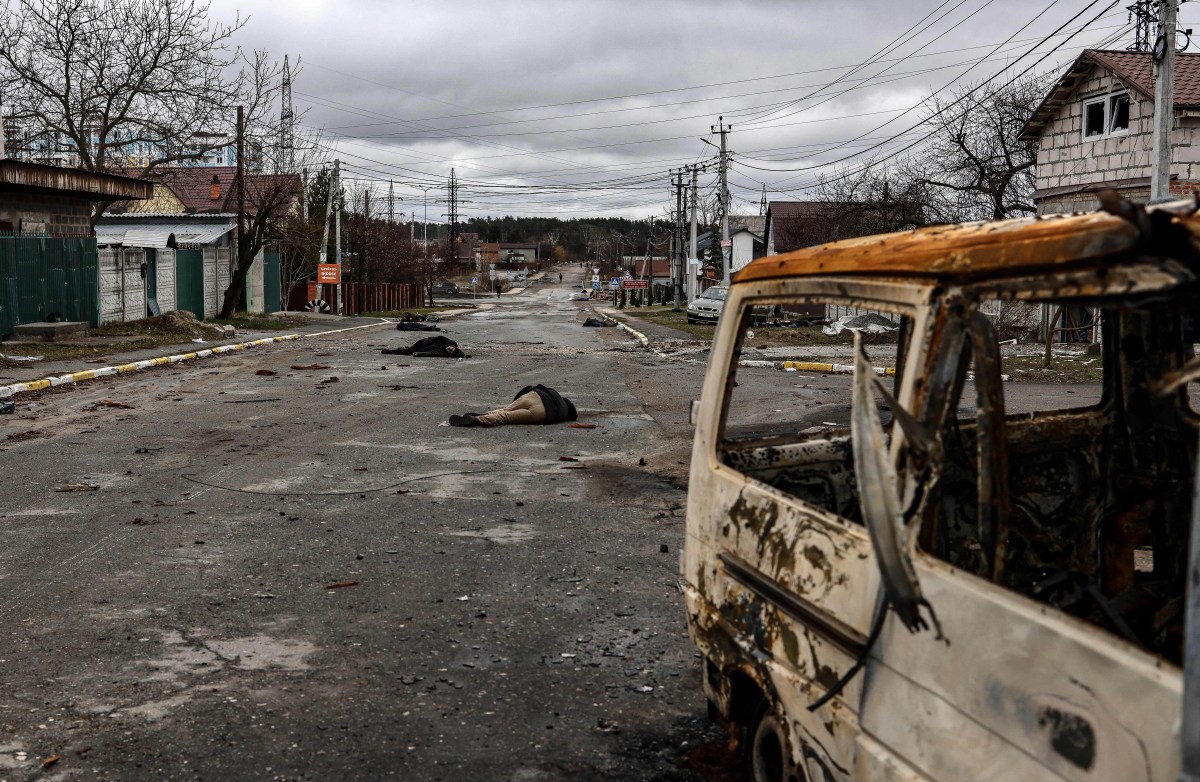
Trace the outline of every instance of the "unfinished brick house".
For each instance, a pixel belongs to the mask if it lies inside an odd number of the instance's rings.
[[[1021,131],[1020,139],[1034,141],[1038,144],[1035,201],[1039,215],[1097,209],[1096,191],[1113,188],[1126,198],[1143,202],[1149,198],[1151,165],[1155,82],[1151,52],[1085,50],[1057,81]],[[1200,54],[1178,54],[1175,65],[1173,150],[1170,189],[1172,194],[1186,195],[1200,188]]]

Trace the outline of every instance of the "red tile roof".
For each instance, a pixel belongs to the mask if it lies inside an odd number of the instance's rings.
[[[237,167],[197,167],[160,168],[152,171],[148,178],[163,184],[181,201],[187,213],[235,213],[237,206],[236,177]],[[257,208],[260,195],[282,188],[294,189],[296,197],[300,195],[301,181],[298,175],[247,172],[245,194],[247,210]],[[143,172],[139,170],[132,170],[129,175],[140,178]],[[215,182],[217,199],[213,199]]]

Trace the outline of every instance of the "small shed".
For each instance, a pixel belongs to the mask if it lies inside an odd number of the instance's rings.
[[[97,244],[91,226],[93,203],[148,198],[152,191],[152,184],[127,177],[4,159],[0,161],[0,335],[7,335],[18,325],[54,319],[99,325],[98,255]]]
[[[103,320],[130,320],[174,310],[188,310],[201,319],[213,317],[219,312],[225,289],[229,286],[234,258],[232,240],[236,225],[236,216],[223,214],[186,215],[176,214],[153,216],[142,212],[126,215],[104,215],[95,227],[100,248],[101,287],[101,312]],[[262,271],[247,278],[247,302],[262,302]]]

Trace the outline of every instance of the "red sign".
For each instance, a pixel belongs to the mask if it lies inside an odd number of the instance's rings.
[[[317,278],[319,283],[331,283],[336,284],[340,282],[340,264],[318,264]]]
[[[624,279],[622,282],[624,289],[649,289],[649,280]]]

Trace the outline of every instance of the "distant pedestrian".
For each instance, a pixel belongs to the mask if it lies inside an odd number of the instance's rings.
[[[563,274],[560,272],[558,276],[559,276],[559,282],[562,283],[563,281]]]

